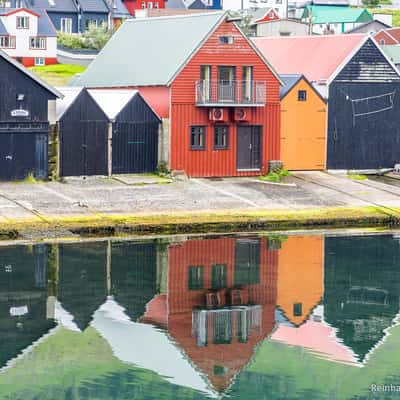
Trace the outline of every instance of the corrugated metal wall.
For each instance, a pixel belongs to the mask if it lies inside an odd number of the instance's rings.
[[[172,84],[171,97],[172,106],[171,111],[171,170],[183,170],[190,176],[226,176],[255,175],[266,172],[268,161],[272,159],[279,159],[280,133],[280,118],[279,83],[271,71],[244,38],[232,23],[224,22],[208,40],[178,76]],[[213,150],[213,125],[209,120],[209,108],[195,106],[195,81],[200,79],[200,65],[212,65],[212,81],[217,82],[217,65],[237,66],[237,80],[242,80],[242,66],[253,66],[253,80],[266,82],[267,102],[266,107],[248,107],[252,117],[247,122],[248,125],[263,125],[262,138],[263,149],[262,160],[262,167],[260,172],[238,172],[236,167],[237,143],[236,137],[237,125],[230,117],[227,123],[230,128],[229,148],[225,150]],[[207,130],[206,137],[206,148],[203,152],[190,150],[189,142],[190,136],[190,125],[205,125]],[[217,38],[222,35],[234,35],[234,45],[220,45]],[[231,115],[231,110],[226,109]]]

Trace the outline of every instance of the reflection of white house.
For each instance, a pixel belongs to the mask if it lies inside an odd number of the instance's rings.
[[[124,362],[130,363],[142,368],[150,370],[158,374],[171,383],[203,392],[210,396],[215,397],[216,395],[209,385],[207,379],[194,368],[178,347],[171,341],[166,332],[162,331],[151,325],[133,322],[130,319],[126,314],[124,309],[110,296],[106,302],[95,312],[91,325],[107,340],[111,347],[115,356]]]
[[[2,8],[0,11],[0,49],[15,59],[19,61],[25,66],[42,65],[53,64],[57,63],[57,35],[54,27],[45,11],[41,10],[29,10],[24,8],[12,9]]]

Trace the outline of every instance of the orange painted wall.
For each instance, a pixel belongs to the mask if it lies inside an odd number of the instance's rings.
[[[280,117],[279,82],[272,72],[242,35],[233,23],[222,22],[212,36],[208,39],[180,73],[171,85],[171,170],[183,170],[190,176],[204,177],[215,176],[258,175],[266,172],[268,160],[279,159],[279,129]],[[238,123],[234,122],[231,115],[225,125],[229,125],[229,149],[215,150],[213,144],[213,130],[214,124],[209,121],[209,109],[205,107],[199,107],[195,105],[195,82],[200,79],[200,65],[211,65],[211,82],[217,82],[217,69],[218,65],[236,66],[236,80],[242,80],[242,66],[253,66],[253,81],[266,81],[267,103],[265,107],[248,107],[251,117],[245,124],[262,126],[262,166],[261,171],[251,172],[238,172],[236,166],[237,142],[236,137]],[[206,148],[203,152],[190,150],[189,131],[191,125],[206,125]],[[234,44],[221,45],[218,37],[222,35],[234,36]],[[231,114],[230,107],[224,108]]]
[[[299,325],[306,321],[308,316],[313,309],[320,301],[323,295],[324,248],[324,240],[323,236],[291,236],[283,243],[279,254],[277,287],[278,291],[277,298],[277,305],[283,312],[290,322]],[[302,316],[294,316],[293,307],[294,303],[302,303]]]
[[[280,158],[283,162],[286,169],[291,170],[321,170],[325,169],[326,163],[326,114],[327,108],[326,104],[317,94],[306,80],[301,79],[282,100],[281,105],[281,151]],[[298,101],[298,90],[307,90],[307,101]]]

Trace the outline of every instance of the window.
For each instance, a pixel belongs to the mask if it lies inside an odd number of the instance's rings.
[[[307,94],[306,90],[299,90],[298,93],[298,101],[306,101],[307,99]]]
[[[222,44],[233,44],[234,42],[234,37],[232,36],[219,36],[219,43]]]
[[[61,18],[60,27],[61,32],[68,33],[72,33],[72,18]]]
[[[97,19],[86,19],[86,23],[85,24],[87,29],[91,28],[92,27],[98,28],[96,27],[98,27],[98,23]]]
[[[154,8],[157,9],[159,8],[159,2],[157,1],[155,2],[154,3]]]
[[[45,58],[41,57],[36,57],[35,60],[35,66],[44,66],[45,64]]]
[[[141,6],[142,9],[146,9],[147,7],[147,3],[144,1],[142,1]]]
[[[211,66],[207,65],[204,65],[200,66],[200,90],[201,102],[204,103],[209,102],[211,93],[211,88],[210,84],[211,80]]]
[[[296,316],[302,316],[302,303],[294,303],[293,306],[293,315]]]
[[[212,266],[212,289],[219,289],[226,288],[227,286],[227,271],[226,273],[227,268],[225,264],[218,264]]]
[[[17,20],[16,18],[17,24],[17,29],[28,29],[29,27],[29,17],[25,16],[17,16]]]
[[[214,149],[226,149],[228,148],[229,130],[228,126],[227,126],[218,125],[214,127]]]
[[[276,0],[275,3],[276,4],[282,4],[282,0]]]
[[[385,40],[383,39],[381,39],[380,42],[381,45],[384,45],[385,44]]]
[[[31,37],[30,40],[30,49],[46,49],[46,38],[44,37]]]
[[[190,148],[193,150],[204,150],[205,148],[205,141],[206,127],[204,126],[192,126],[190,129]]]
[[[242,72],[242,84],[243,98],[243,102],[252,102],[252,87],[253,71],[253,67],[249,66],[244,66]]]
[[[148,2],[147,7],[149,9],[153,9],[153,2]]]
[[[198,290],[203,289],[204,285],[204,267],[202,266],[191,266],[189,267],[189,271],[188,284],[189,290]]]
[[[13,36],[0,36],[0,48],[15,48],[15,37]]]

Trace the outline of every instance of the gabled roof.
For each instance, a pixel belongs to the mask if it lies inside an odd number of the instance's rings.
[[[325,6],[313,5],[311,6],[306,6],[302,15],[302,19],[308,18],[311,11],[312,23],[315,24],[342,23],[356,23],[372,21],[374,17],[369,13],[367,9],[353,8],[348,7],[344,6]]]
[[[382,29],[390,28],[390,26],[386,24],[381,21],[375,20],[374,20],[362,24],[357,26],[354,28],[347,31],[346,32],[347,34],[354,33],[368,33],[372,32],[367,28],[372,27],[370,28],[374,27],[374,29],[378,28],[378,29],[374,31],[377,32],[377,30]]]
[[[271,11],[276,14],[276,15],[279,19],[279,17],[278,13],[273,9],[275,8],[268,7],[266,8],[260,8],[253,10],[254,9],[247,10],[245,11],[247,15],[251,16],[251,24],[255,24],[259,22],[265,22],[264,19]]]
[[[72,84],[76,86],[99,87],[148,86],[162,86],[169,85],[177,74],[187,61],[222,21],[226,16],[225,12],[208,13],[154,18],[132,19],[125,21],[90,65],[86,71]],[[110,60],[119,60],[113,64],[110,69]]]
[[[130,14],[122,0],[105,0],[107,1],[107,5],[110,11],[111,11],[114,18],[132,18],[131,14]]]
[[[106,4],[103,0],[77,0],[83,12],[105,13],[109,13],[109,10]]]
[[[61,87],[57,88],[64,97],[62,99],[58,99],[56,103],[56,118],[58,122],[64,114],[69,108],[78,96],[83,89],[82,87]]]
[[[310,82],[326,81],[330,79],[336,71],[366,40],[369,36],[358,34],[347,35],[331,35],[309,36],[285,37],[261,37],[253,38],[254,43],[280,74],[303,74]]]
[[[188,4],[188,9],[206,9],[206,5],[204,4],[202,0],[194,0],[189,6]]]
[[[76,13],[77,11],[77,7],[75,4],[73,0],[26,0],[30,2],[31,6],[31,7],[44,9],[49,12],[69,12]]]
[[[132,98],[138,94],[138,90],[128,89],[113,90],[105,89],[89,89],[88,91],[91,96],[100,107],[109,119],[113,121],[124,108]]]
[[[400,64],[400,45],[380,45],[381,48],[390,60],[395,64]]]
[[[280,76],[285,85],[280,87],[280,97],[281,99],[287,95],[292,89],[301,79],[304,76],[300,74],[282,74]]]
[[[377,33],[377,34],[382,33],[386,34],[396,42],[400,44],[400,27],[398,28],[382,29],[382,30]]]
[[[4,52],[0,50],[0,56],[11,64],[16,68],[18,69],[27,76],[48,91],[54,95],[59,98],[62,98],[63,96],[60,92],[50,85],[41,79],[35,74],[26,68],[20,63],[15,60],[9,56]]]
[[[50,37],[55,37],[57,36],[57,32],[50,18],[47,13],[44,9],[36,9],[33,11],[35,11],[40,15],[38,19],[38,35],[40,35]]]

